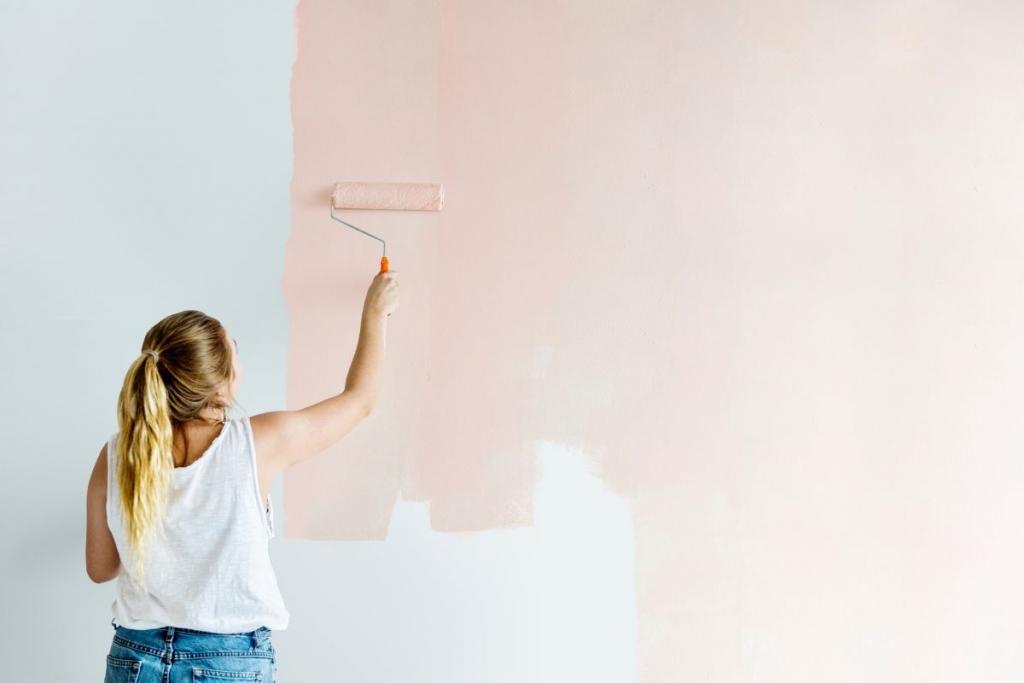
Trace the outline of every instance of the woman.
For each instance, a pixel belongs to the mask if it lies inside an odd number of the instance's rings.
[[[268,540],[275,535],[269,489],[274,478],[285,468],[329,448],[370,414],[375,404],[384,352],[387,318],[398,306],[398,286],[395,270],[378,274],[369,286],[364,303],[357,346],[343,392],[302,409],[228,418],[240,377],[236,341],[216,319],[192,309],[165,317],[146,333],[140,355],[127,371],[118,402],[119,430],[102,446],[87,489],[86,570],[95,583],[118,579],[112,618],[113,640],[107,659],[105,683],[182,683],[203,680],[274,680],[277,667],[271,632],[286,627],[290,616],[282,601],[268,551]]]

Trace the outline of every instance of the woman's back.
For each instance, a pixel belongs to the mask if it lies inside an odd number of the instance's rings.
[[[117,579],[117,594],[112,609],[115,624],[135,629],[157,628],[169,625],[218,633],[239,633],[265,626],[276,631],[286,628],[289,620],[270,560],[268,542],[275,535],[272,503],[262,504],[251,420],[246,416],[226,421],[205,452],[187,466],[173,468],[162,524],[156,529],[143,560],[145,588],[132,581],[133,553],[123,526],[116,474],[118,433],[112,435],[107,445],[107,521],[122,561],[123,572]]]

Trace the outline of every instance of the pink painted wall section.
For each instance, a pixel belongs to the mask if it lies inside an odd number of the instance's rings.
[[[431,181],[442,176],[438,154],[438,9],[430,3],[386,2],[327,2],[304,0],[296,6],[297,56],[293,71],[292,100],[294,130],[293,229],[288,241],[283,282],[290,320],[288,403],[291,408],[311,404],[341,391],[354,350],[365,291],[379,267],[381,244],[329,218],[329,198],[335,181]],[[345,220],[387,239],[390,264],[402,279],[402,309],[390,319],[381,399],[373,417],[322,456],[289,471],[285,477],[286,535],[328,539],[384,539],[392,509],[413,460],[423,456],[411,441],[421,402],[421,387],[430,373],[437,242],[441,214],[426,212],[338,211]]]
[[[997,674],[1024,663],[1010,643],[1024,593],[1010,577],[1024,570],[1014,521],[1024,510],[1011,500],[1023,470],[1016,392],[1024,373],[1018,342],[1024,323],[1019,297],[1021,255],[1022,60],[1017,31],[1024,14],[1015,3],[642,3],[450,1],[438,3],[301,1],[293,94],[295,141],[294,215],[284,283],[290,317],[289,405],[307,405],[339,390],[353,351],[362,298],[379,256],[378,244],[328,219],[327,198],[333,180],[440,181],[447,201],[442,214],[349,213],[353,223],[385,235],[404,298],[390,325],[382,401],[371,419],[327,454],[286,474],[287,535],[329,539],[383,539],[396,496],[429,502],[432,527],[440,531],[470,531],[530,524],[538,438],[584,448],[610,489],[631,500],[635,523],[639,680],[648,683],[687,680],[1002,680]]]

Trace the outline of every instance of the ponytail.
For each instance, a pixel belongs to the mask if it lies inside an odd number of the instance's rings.
[[[146,351],[134,362],[127,372],[120,394],[118,404],[119,437],[117,441],[117,469],[115,481],[119,488],[124,530],[132,550],[134,570],[131,574],[136,577],[140,586],[144,585],[143,561],[149,541],[161,522],[173,467],[173,433],[166,386],[158,368],[159,355]]]

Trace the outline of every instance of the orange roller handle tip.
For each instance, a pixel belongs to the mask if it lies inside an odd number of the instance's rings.
[[[382,256],[380,264],[380,273],[388,272],[389,268],[389,262],[387,256]]]

